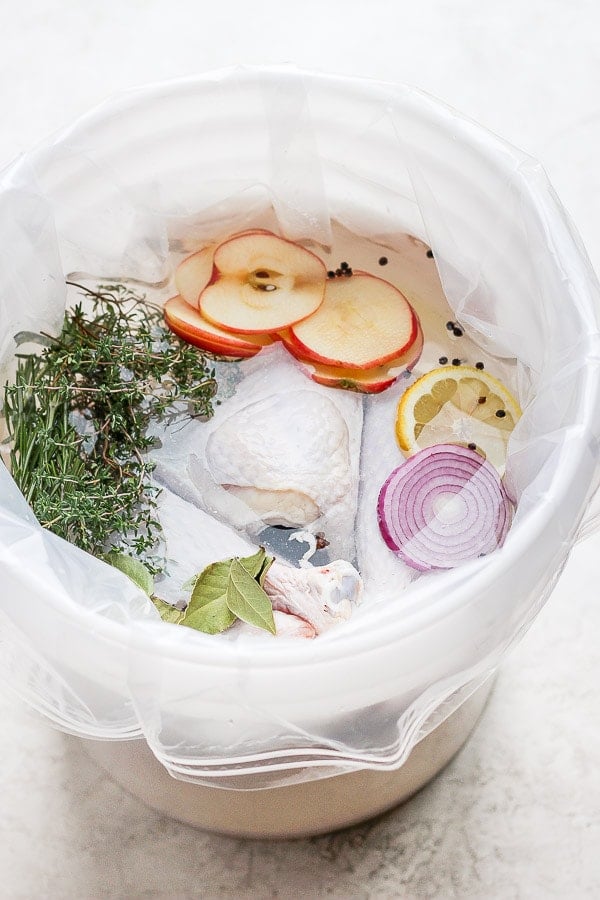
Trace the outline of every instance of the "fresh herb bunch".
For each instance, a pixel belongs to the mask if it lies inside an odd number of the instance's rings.
[[[154,442],[148,431],[151,420],[174,421],[188,417],[210,417],[216,387],[215,374],[200,351],[179,339],[164,326],[161,309],[146,302],[145,298],[123,285],[100,285],[96,291],[73,283],[87,299],[67,311],[59,337],[40,336],[46,345],[40,354],[20,355],[15,380],[4,388],[4,411],[10,442],[10,471],[41,524],[93,555],[103,555],[113,546],[143,560],[154,574],[161,570],[161,562],[153,555],[161,529],[155,516],[157,488],[151,484],[152,462],[144,455]]]

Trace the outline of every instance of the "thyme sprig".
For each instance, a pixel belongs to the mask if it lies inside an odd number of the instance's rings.
[[[146,455],[154,440],[148,430],[152,420],[174,421],[188,417],[210,417],[216,387],[215,374],[206,358],[196,348],[180,340],[164,326],[161,309],[124,285],[101,285],[95,290],[69,282],[86,298],[67,310],[59,337],[42,336],[46,345],[39,354],[20,355],[14,381],[5,386],[3,410],[10,442],[9,464],[14,478],[42,525],[89,552],[101,556],[113,546],[141,559],[156,574],[163,568],[155,554],[161,529],[155,515],[157,490],[150,480],[153,465]]]

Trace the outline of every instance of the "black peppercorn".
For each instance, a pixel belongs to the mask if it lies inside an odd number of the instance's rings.
[[[463,332],[461,328],[457,327],[453,327],[453,332],[454,336],[459,337],[463,336]]]
[[[426,256],[431,259],[434,257],[433,251],[430,249],[428,249],[426,253]]]
[[[344,261],[340,263],[340,266],[343,271],[344,270],[349,268],[349,266],[347,262]]]
[[[328,278],[335,278],[335,272],[330,270],[327,273]]]
[[[483,370],[484,368],[484,363],[479,361],[479,362],[476,363],[475,366],[478,370]]]
[[[384,266],[388,264],[388,258],[384,256],[383,256],[378,259],[379,265]]]
[[[452,361],[452,365],[455,366],[460,366],[461,364],[461,360],[457,358],[454,358]]]
[[[468,449],[472,450],[476,450],[476,444],[474,443],[469,443],[468,445]]]
[[[506,412],[504,410],[500,409],[501,410],[497,410],[495,414],[497,418],[503,418],[506,416]]]
[[[439,358],[439,364],[442,365],[446,365],[448,362],[448,358],[445,356],[443,356]]]
[[[455,323],[451,321],[448,321],[446,324],[446,329],[450,331],[453,331],[455,326]]]

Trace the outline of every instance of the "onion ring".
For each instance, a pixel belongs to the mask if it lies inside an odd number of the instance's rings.
[[[512,518],[512,505],[495,468],[476,452],[458,445],[440,444],[424,449],[410,458],[390,474],[380,491],[377,508],[378,523],[384,541],[407,565],[422,572],[452,568],[466,561],[487,555],[503,544]]]

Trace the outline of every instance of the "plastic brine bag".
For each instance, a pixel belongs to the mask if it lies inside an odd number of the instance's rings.
[[[142,737],[174,777],[228,787],[263,787],[322,777],[358,768],[389,769],[401,766],[415,744],[487,678],[534,618],[548,596],[584,523],[585,512],[597,486],[600,419],[598,283],[538,163],[415,89],[279,69],[238,68],[129,92],[101,106],[6,169],[0,183],[0,360],[6,378],[10,375],[18,331],[58,331],[66,303],[65,275],[75,274],[169,286],[171,258],[250,227],[276,227],[283,237],[329,247],[337,230],[393,251],[409,236],[434,248],[435,268],[451,311],[477,347],[490,354],[513,382],[524,411],[509,441],[506,481],[517,507],[503,548],[456,569],[415,578],[388,550],[369,541],[370,520],[359,510],[355,530],[346,517],[339,552],[361,563],[370,597],[348,622],[313,641],[221,640],[161,622],[149,600],[124,575],[40,527],[5,468],[0,466],[0,663],[4,681],[59,728],[79,736],[115,740]],[[378,438],[378,419],[393,402],[384,394],[367,407],[358,396],[332,390],[334,406],[350,431],[352,463],[363,484],[387,464],[389,449]],[[182,441],[156,455],[168,491],[182,458],[193,459]],[[241,547],[257,534],[256,522],[233,517]],[[202,477],[201,465],[195,488],[205,506],[220,493]],[[407,292],[425,290],[417,272],[407,275]]]

